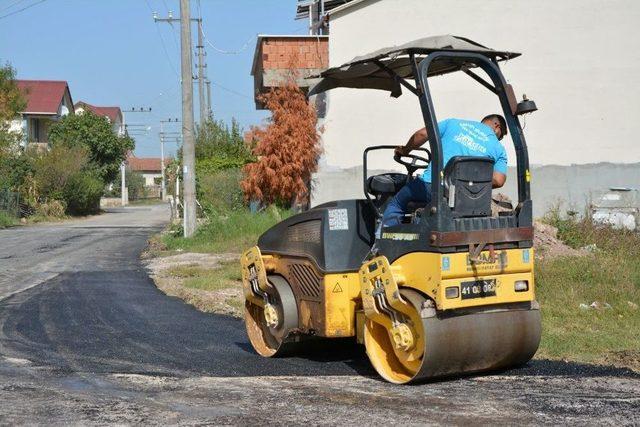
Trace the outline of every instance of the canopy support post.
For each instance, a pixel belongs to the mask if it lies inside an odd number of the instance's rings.
[[[410,91],[415,95],[418,96],[418,92],[416,88],[409,83],[405,79],[401,77],[393,70],[388,67],[378,59],[372,61],[381,69],[385,71],[393,78]]]
[[[462,68],[461,70],[466,74],[486,88],[488,89],[495,94],[497,94],[497,89],[492,85],[481,77],[476,74],[470,70],[466,68]]]

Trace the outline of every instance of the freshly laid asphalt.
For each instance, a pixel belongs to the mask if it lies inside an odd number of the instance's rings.
[[[319,360],[292,358],[278,360],[259,357],[249,346],[242,321],[229,317],[202,313],[178,299],[166,296],[156,288],[139,259],[148,235],[161,229],[164,206],[152,206],[113,211],[102,218],[57,225],[15,229],[0,232],[0,239],[6,243],[4,234],[11,234],[12,244],[0,249],[0,271],[16,270],[11,253],[18,253],[23,262],[31,258],[30,267],[60,259],[57,269],[36,272],[34,276],[47,278],[37,285],[0,300],[0,355],[25,358],[35,363],[52,366],[64,370],[103,373],[119,372],[170,375],[248,376],[257,375],[351,375],[371,370],[361,349],[345,343],[320,356],[311,355]],[[141,217],[152,218],[151,226],[136,226]],[[17,234],[26,231],[30,236],[26,239],[19,239]],[[32,250],[20,250],[22,240],[28,247]],[[112,220],[103,225],[101,219]],[[14,281],[4,287],[14,287]]]
[[[393,423],[406,424],[519,424],[640,424],[640,375],[627,369],[537,360],[522,368],[492,374],[439,381],[413,387],[394,386],[380,381],[370,366],[362,347],[346,341],[317,344],[298,357],[267,359],[258,356],[249,345],[242,321],[228,317],[203,313],[180,300],[165,295],[156,288],[139,259],[148,237],[162,229],[169,217],[165,205],[115,209],[97,217],[60,223],[0,230],[0,424],[38,424],[136,423],[282,424]]]

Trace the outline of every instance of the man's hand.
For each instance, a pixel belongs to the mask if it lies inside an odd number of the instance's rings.
[[[405,146],[398,146],[397,148],[396,146],[394,153],[398,156],[407,156],[410,152],[412,150]]]

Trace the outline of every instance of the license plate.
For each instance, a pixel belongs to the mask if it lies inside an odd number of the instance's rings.
[[[491,279],[489,280],[482,280],[466,282],[461,282],[461,297],[463,300],[468,299],[478,298],[482,298],[496,295],[496,279]]]

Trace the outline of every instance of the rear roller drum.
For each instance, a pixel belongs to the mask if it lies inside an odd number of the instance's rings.
[[[298,312],[294,295],[287,281],[279,275],[266,278],[273,289],[269,292],[270,302],[262,307],[245,300],[245,325],[250,342],[258,354],[265,357],[271,357],[280,356],[292,350],[295,343],[290,340],[289,333],[298,327]]]
[[[539,310],[530,306],[500,310],[490,310],[461,315],[435,315],[435,311],[426,304],[427,299],[417,292],[409,289],[400,289],[401,296],[412,308],[410,316],[403,315],[400,325],[394,325],[390,331],[384,326],[369,319],[365,322],[364,338],[367,354],[376,371],[388,381],[399,384],[424,380],[437,377],[492,370],[524,364],[533,357],[538,347],[541,333],[541,323]]]

